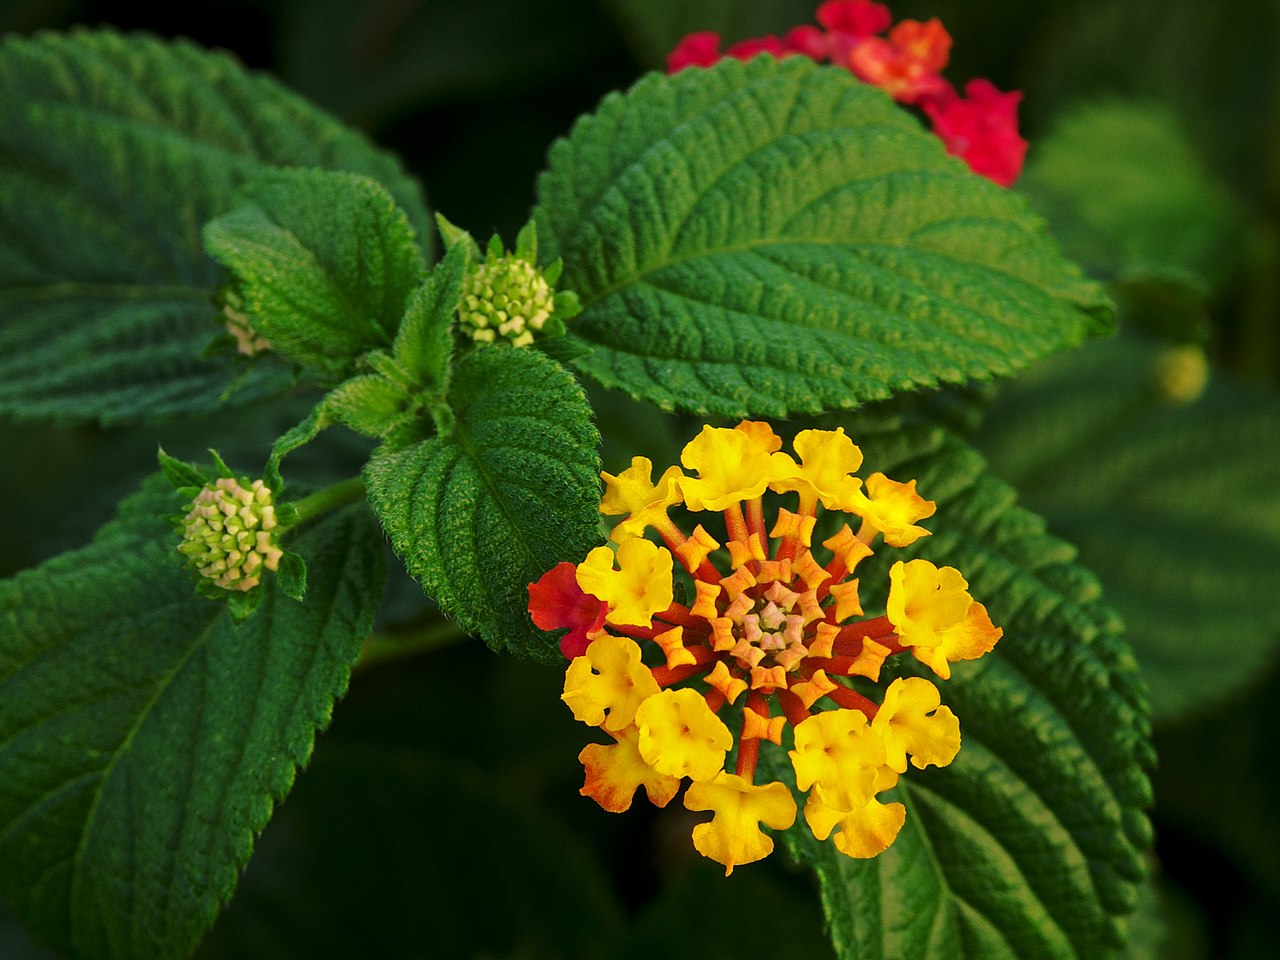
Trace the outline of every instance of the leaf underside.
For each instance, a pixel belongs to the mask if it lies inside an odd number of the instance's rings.
[[[832,938],[841,960],[911,957],[915,960],[1097,960],[1118,956],[1143,873],[1141,853],[1151,840],[1144,808],[1151,800],[1145,768],[1151,763],[1144,695],[1117,620],[1099,601],[1098,582],[1073,563],[1074,548],[1045,534],[1041,520],[1015,505],[1013,491],[990,475],[975,451],[939,427],[872,412],[846,424],[866,453],[866,462],[898,479],[919,478],[921,492],[939,502],[932,535],[904,551],[886,550],[858,567],[864,591],[882,605],[888,563],[913,554],[958,567],[1005,634],[993,653],[976,662],[956,665],[951,681],[939,685],[944,699],[960,718],[963,745],[957,760],[944,769],[910,770],[888,797],[907,805],[907,822],[896,842],[878,858],[857,861],[838,852],[830,841],[817,842],[802,823],[785,835],[792,852],[816,869]],[[775,761],[774,776],[787,777],[789,765]]]
[[[1109,328],[1111,311],[1104,295],[1064,259],[1021,198],[969,172],[903,109],[843,71],[792,59],[761,58],[645,78],[626,94],[612,95],[552,148],[548,170],[539,179],[538,226],[548,257],[564,257],[563,287],[579,293],[585,311],[570,324],[571,333],[594,350],[577,364],[591,377],[666,408],[731,416],[772,415],[846,408],[903,390],[1012,373],[1038,358]]]
[[[201,351],[220,329],[214,296],[225,275],[203,252],[200,230],[207,221],[229,209],[237,187],[267,166],[288,165],[341,169],[368,175],[389,189],[423,238],[432,235],[420,191],[395,160],[265,76],[250,73],[228,55],[203,51],[188,43],[88,30],[66,36],[9,37],[0,49],[0,246],[0,413],[18,417],[119,422],[214,410],[237,376],[237,365],[225,356],[204,358]],[[269,363],[254,366],[233,395],[242,402],[280,390],[290,381],[281,365]]]
[[[284,598],[270,576],[257,614],[237,626],[222,603],[196,598],[189,575],[179,567],[175,533],[159,516],[179,506],[167,482],[153,480],[128,501],[92,543],[0,585],[0,892],[36,937],[74,958],[186,958],[232,892],[260,831],[310,755],[315,733],[326,725],[372,622],[383,579],[381,539],[363,507],[334,514],[301,531],[289,545],[305,557],[310,572],[306,605]]]

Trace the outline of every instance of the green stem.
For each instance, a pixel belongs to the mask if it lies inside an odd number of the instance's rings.
[[[378,664],[404,659],[423,653],[449,647],[468,639],[469,634],[453,622],[444,619],[431,622],[413,630],[390,633],[373,633],[366,640],[355,668],[358,672]]]
[[[295,512],[290,526],[299,524],[316,516],[355,501],[363,497],[365,493],[362,477],[357,476],[331,485],[315,492],[291,504]]]

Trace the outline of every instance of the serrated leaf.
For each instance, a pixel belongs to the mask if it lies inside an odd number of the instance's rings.
[[[346,170],[370,176],[388,189],[424,239],[430,224],[417,187],[394,160],[268,78],[248,72],[233,58],[184,43],[86,30],[69,36],[8,37],[0,53],[0,223],[0,411],[15,416],[118,422],[213,410],[238,376],[236,364],[225,356],[203,357],[203,348],[221,328],[213,296],[226,276],[202,249],[200,227],[230,209],[236,188],[268,166],[297,165]],[[283,389],[290,381],[281,364],[256,364],[232,395],[240,403]]]
[[[372,622],[383,579],[381,549],[366,510],[354,509],[322,519],[288,542],[310,561],[308,603],[284,598],[270,577],[258,612],[237,626],[222,603],[197,598],[178,560],[173,531],[161,517],[181,504],[165,480],[156,478],[127,500],[91,544],[0,584],[0,892],[35,935],[72,958],[175,959],[186,957],[234,888],[256,837],[310,755],[315,732],[326,724]]]
[[[457,419],[453,433],[394,451],[380,449],[364,470],[369,497],[397,553],[442,609],[469,631],[480,634],[492,648],[551,660],[559,656],[546,634],[535,629],[527,613],[527,586],[561,560],[580,560],[599,540],[598,436],[585,395],[571,375],[552,360],[532,350],[490,345],[472,350],[455,365],[448,401]]]
[[[918,478],[920,491],[939,503],[931,535],[904,552],[959,568],[1005,634],[992,654],[956,669],[940,693],[961,720],[962,750],[954,763],[942,769],[910,770],[887,797],[907,805],[907,822],[894,845],[874,860],[853,860],[799,827],[784,834],[793,851],[817,871],[832,937],[841,960],[1027,960],[1105,960],[1123,955],[1124,917],[1134,909],[1150,830],[1143,808],[1152,800],[1145,770],[1152,760],[1141,685],[1115,616],[1100,603],[1098,582],[1073,563],[1074,549],[1046,535],[1041,520],[1015,505],[1013,491],[989,474],[977,453],[941,428],[870,413],[845,425],[863,448],[867,461],[896,479]],[[859,565],[860,583],[882,605],[888,565],[905,553],[888,549]],[[774,775],[788,776],[785,757],[776,769]]]
[[[1010,373],[1047,354],[1109,328],[1111,310],[1100,290],[1065,261],[1022,199],[969,172],[904,110],[843,70],[815,66],[801,58],[763,58],[644,79],[625,95],[612,95],[552,148],[549,169],[539,180],[538,227],[549,257],[564,257],[562,285],[580,295],[584,312],[569,324],[570,334],[595,348],[577,366],[601,382],[667,408],[731,416],[788,414],[849,407],[903,390]]]
[[[307,169],[269,170],[254,178],[236,194],[237,207],[204,226],[205,248],[235,276],[253,330],[271,341],[272,349],[304,364],[335,375],[349,372],[356,358],[370,350],[391,346],[411,295],[426,269],[407,215],[397,207],[394,198],[373,179],[349,173]]]
[[[1041,513],[1053,529],[1079,544],[1082,559],[1103,579],[1109,598],[1128,625],[1129,637],[1150,689],[1154,716],[1159,723],[1226,698],[1259,676],[1280,642],[1280,612],[1276,605],[1280,566],[1280,397],[1273,391],[1250,388],[1221,377],[1211,380],[1202,398],[1187,406],[1167,401],[1158,392],[1162,351],[1136,340],[1119,340],[1064,357],[1008,388],[977,438],[998,473],[1017,483],[1029,505]]]

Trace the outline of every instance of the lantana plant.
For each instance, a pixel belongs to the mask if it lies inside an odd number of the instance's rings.
[[[13,417],[111,424],[221,414],[232,424],[268,421],[273,439],[247,451],[232,431],[209,453],[185,437],[88,543],[0,583],[0,894],[35,938],[67,957],[148,959],[188,957],[232,896],[258,836],[288,793],[356,669],[468,635],[563,682],[562,706],[599,734],[582,751],[581,817],[629,809],[638,796],[696,813],[691,846],[730,873],[782,847],[817,878],[829,937],[839,957],[1119,958],[1146,864],[1151,754],[1143,686],[1097,583],[991,471],[969,441],[992,382],[1113,329],[1111,298],[1068,259],[1012,185],[1024,163],[1015,92],[944,79],[951,39],[941,21],[898,20],[868,0],[831,0],[808,27],[728,47],[713,33],[686,36],[661,71],[607,96],[550,147],[527,226],[486,243],[432,211],[398,160],[266,77],[195,45],[103,30],[9,38],[0,47],[0,345],[0,412]],[[538,729],[499,705],[429,725],[452,749],[487,722],[527,747]],[[454,684],[472,694],[466,671],[441,670],[421,706]]]

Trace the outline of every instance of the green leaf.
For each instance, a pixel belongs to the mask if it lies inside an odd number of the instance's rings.
[[[233,623],[225,604],[196,598],[187,573],[179,567],[174,534],[161,515],[174,512],[181,500],[159,477],[126,501],[91,544],[0,584],[0,893],[36,936],[72,958],[186,958],[235,887],[254,840],[310,755],[315,732],[328,723],[333,702],[343,691],[381,594],[383,571],[379,539],[366,511],[352,508],[301,530],[289,545],[307,558],[310,572],[306,605],[284,598],[270,576],[258,612],[241,624]]]
[[[1133,911],[1144,869],[1141,853],[1152,837],[1143,808],[1152,801],[1145,769],[1152,761],[1141,685],[1115,616],[1100,603],[1098,582],[1073,563],[1074,549],[1046,535],[1041,520],[1014,504],[1014,491],[990,475],[978,454],[942,428],[876,412],[845,423],[866,454],[866,463],[900,480],[918,478],[920,492],[938,502],[932,535],[905,551],[885,550],[859,566],[860,583],[882,605],[890,562],[914,554],[959,568],[1004,634],[992,655],[957,667],[940,690],[960,720],[963,745],[955,762],[943,769],[910,770],[887,797],[906,804],[907,822],[894,845],[873,860],[853,860],[799,826],[784,834],[794,853],[816,869],[836,953],[844,960],[909,957],[913,960],[1105,960],[1123,955],[1124,916]],[[788,763],[774,758],[775,776],[787,775]]]
[[[997,473],[1017,484],[1028,505],[1043,515],[1053,529],[1079,545],[1081,557],[1103,580],[1110,600],[1128,624],[1129,637],[1149,688],[1157,723],[1228,697],[1260,674],[1280,642],[1280,613],[1275,602],[1280,552],[1280,395],[1221,377],[1212,380],[1201,399],[1183,406],[1161,398],[1157,384],[1169,354],[1137,340],[1118,340],[1060,358],[1004,392],[977,438]]]
[[[1066,262],[1021,198],[968,171],[905,111],[843,70],[819,67],[799,56],[780,61],[764,58],[644,79],[625,95],[612,95],[552,148],[549,169],[539,180],[538,229],[548,256],[564,258],[563,286],[579,294],[584,312],[569,324],[570,333],[596,349],[577,365],[600,382],[667,408],[732,416],[775,415],[849,407],[908,389],[1011,373],[1046,354],[1110,328],[1110,307],[1100,290]]]
[[[306,365],[335,375],[349,372],[355,359],[369,350],[391,346],[409,299],[426,269],[409,220],[382,185],[365,176],[319,170],[288,169],[263,172],[238,192],[236,209],[211,221],[204,229],[205,246],[236,278],[253,329],[271,342],[272,348]]]
[[[575,380],[554,361],[532,350],[488,345],[469,352],[455,366],[448,402],[457,418],[454,432],[395,451],[380,448],[364,471],[369,497],[398,555],[445,612],[496,649],[554,660],[559,656],[547,635],[534,627],[527,612],[527,585],[562,560],[580,561],[599,540],[598,436],[585,395]]]
[[[1051,132],[1038,142],[1020,186],[1048,219],[1065,251],[1095,275],[1109,279],[1167,275],[1178,270],[1201,282],[1217,280],[1236,265],[1232,260],[1242,228],[1242,211],[1227,187],[1210,172],[1174,112],[1158,103],[1109,99],[1079,106],[1058,120]]]
[[[463,278],[467,267],[467,251],[464,245],[454,245],[412,295],[401,327],[393,347],[393,354],[416,383],[425,389],[438,391],[442,394],[447,391],[453,343],[452,330]]]
[[[423,239],[430,225],[418,188],[391,157],[265,77],[249,73],[229,56],[200,50],[190,44],[86,30],[70,36],[8,37],[0,48],[0,247],[0,414],[112,422],[208,411],[217,407],[237,376],[237,364],[225,356],[203,357],[204,347],[221,328],[215,294],[225,275],[204,252],[199,232],[204,223],[230,209],[236,188],[270,165],[303,165],[370,175],[389,190]],[[281,390],[290,379],[279,364],[255,363],[233,396],[240,403]]]

